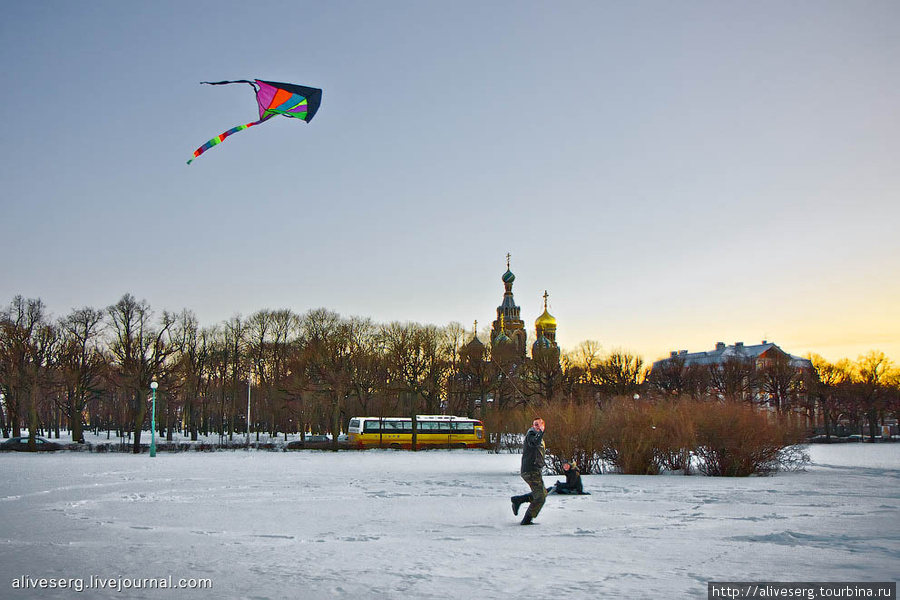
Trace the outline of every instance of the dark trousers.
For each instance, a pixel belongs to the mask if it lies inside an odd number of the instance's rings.
[[[530,502],[528,513],[532,519],[537,517],[545,502],[547,493],[540,471],[532,471],[530,472],[522,473],[521,477],[531,488],[531,493],[515,497],[514,499],[519,502]]]

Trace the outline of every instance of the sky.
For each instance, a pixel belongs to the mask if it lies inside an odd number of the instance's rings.
[[[877,349],[900,361],[900,235],[900,138],[899,5],[895,2],[564,2],[495,1],[423,2],[408,0],[309,2],[49,2],[6,5],[0,27],[3,132],[0,136],[0,304],[18,295],[42,299],[56,317],[82,306],[107,307],[127,292],[148,301],[155,311],[192,309],[204,326],[267,308],[328,309],[377,321],[478,324],[483,337],[502,299],[507,252],[516,278],[514,292],[532,339],[546,289],[564,350],[586,340],[639,353],[649,362],[674,350],[708,351],[717,343],[773,341],[792,354],[818,353],[833,360]],[[321,109],[309,124],[280,117],[234,136],[186,166],[193,150],[220,132],[258,118],[250,86],[203,86],[198,82],[255,78],[323,88]]]

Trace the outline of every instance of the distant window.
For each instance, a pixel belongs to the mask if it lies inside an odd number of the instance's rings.
[[[366,421],[365,424],[364,432],[368,433],[371,432],[380,432],[380,423],[377,421]]]
[[[360,423],[359,419],[354,419],[350,421],[349,428],[350,429],[357,431],[359,430]]]

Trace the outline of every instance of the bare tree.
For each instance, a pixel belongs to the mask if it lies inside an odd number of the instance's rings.
[[[812,354],[808,357],[813,366],[813,371],[810,386],[810,395],[815,398],[823,419],[826,441],[830,442],[832,433],[846,404],[845,400],[848,388],[852,381],[852,370],[849,361],[844,359],[833,364],[819,355]]]
[[[352,324],[342,318],[336,313],[323,309],[309,311],[302,319],[302,329],[309,353],[308,364],[312,378],[330,400],[329,428],[332,434],[333,448],[337,449],[338,437],[341,430],[341,422],[350,385]]]
[[[767,394],[769,403],[780,413],[792,406],[799,397],[802,390],[803,372],[794,365],[791,357],[786,354],[776,354],[771,358],[767,358],[763,364],[759,366],[755,374],[756,381],[761,391]]]
[[[707,371],[711,388],[723,399],[733,401],[743,401],[748,399],[750,391],[755,385],[755,366],[752,360],[741,357],[730,357],[722,362],[709,365]]]
[[[170,313],[164,312],[158,324],[153,322],[153,314],[146,300],[137,301],[131,294],[125,294],[118,302],[106,309],[112,322],[112,336],[109,347],[113,360],[116,382],[127,395],[134,434],[133,453],[141,453],[140,439],[143,425],[147,412],[147,393],[154,378],[162,376],[164,363],[176,348],[167,337],[176,320]]]
[[[100,345],[104,324],[104,314],[101,310],[87,307],[73,310],[69,315],[60,320],[61,341],[57,355],[57,367],[60,373],[65,393],[62,407],[66,414],[73,442],[83,442],[83,413],[89,402],[100,397],[102,390],[105,359]]]
[[[44,304],[41,299],[26,299],[21,296],[16,296],[6,310],[0,314],[0,381],[14,437],[21,435],[22,412],[27,419],[29,431],[29,449],[36,450],[35,436],[40,424],[38,415],[45,388],[49,386],[51,378],[51,363],[58,338],[58,332],[48,321]]]
[[[871,351],[865,355],[859,357],[855,365],[855,381],[862,408],[868,422],[870,441],[874,442],[875,438],[879,415],[884,409],[888,393],[887,385],[889,374],[892,369],[892,362],[881,351]]]
[[[642,357],[624,350],[615,350],[602,360],[599,368],[601,385],[607,392],[614,396],[620,396],[629,395],[638,390],[644,380],[646,374]]]

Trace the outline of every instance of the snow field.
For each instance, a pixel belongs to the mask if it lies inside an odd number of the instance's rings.
[[[670,476],[583,476],[591,496],[550,496],[534,527],[520,527],[510,508],[509,496],[528,491],[518,474],[519,456],[472,451],[262,452],[230,452],[145,455],[59,453],[43,455],[3,453],[0,461],[0,598],[72,598],[72,590],[12,589],[12,580],[21,577],[209,578],[213,590],[89,590],[79,598],[346,598],[551,597],[705,598],[707,581],[895,581],[900,571],[900,444],[812,446],[813,464],[804,472],[740,479]]]

